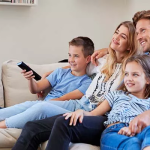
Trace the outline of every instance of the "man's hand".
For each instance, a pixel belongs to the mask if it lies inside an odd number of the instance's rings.
[[[124,127],[120,129],[118,133],[119,134],[129,136],[133,136],[135,135],[131,134],[131,129],[130,131],[129,127]]]
[[[144,128],[150,125],[150,110],[146,111],[145,112],[141,114],[136,117],[130,122],[129,127],[132,133],[132,134],[136,134],[141,132]]]
[[[65,113],[65,114],[63,114],[63,116],[67,116],[65,118],[67,120],[68,118],[70,118],[70,123],[69,124],[71,126],[72,125],[75,126],[77,122],[77,120],[79,119],[79,122],[82,123],[83,120],[83,117],[84,117],[84,110],[81,110],[81,109],[77,110],[75,112]],[[71,118],[70,117],[71,117]]]
[[[96,66],[98,66],[97,58],[98,59],[102,57],[108,53],[108,49],[106,48],[102,48],[104,49],[97,50],[92,54],[91,58],[91,62]]]

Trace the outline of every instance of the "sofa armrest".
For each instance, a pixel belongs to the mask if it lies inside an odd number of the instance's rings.
[[[27,81],[20,72],[21,72],[21,70],[17,65],[18,62],[21,62],[18,60],[8,60],[2,64],[2,79],[4,90],[4,99],[5,107],[12,106],[12,105],[26,101],[32,100],[36,100],[38,99],[36,94],[31,94],[28,87],[28,83]],[[27,65],[28,65],[39,74],[42,75],[46,72],[53,70],[59,67],[62,67],[68,65],[68,63],[58,63],[39,65],[31,64],[27,63]]]

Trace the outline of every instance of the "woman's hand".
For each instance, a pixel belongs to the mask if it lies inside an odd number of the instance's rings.
[[[84,115],[84,110],[78,109],[80,110],[76,110],[75,112],[66,113],[62,115],[65,116],[66,121],[69,117],[70,119],[70,124],[69,122],[70,127],[71,125],[75,126],[77,122],[78,119],[80,123],[82,123]]]
[[[124,127],[119,130],[118,134],[129,136],[134,136],[134,134],[132,134],[130,128],[128,127]]]

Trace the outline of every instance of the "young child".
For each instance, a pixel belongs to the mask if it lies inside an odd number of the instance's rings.
[[[66,120],[71,117],[70,121],[70,125],[75,125],[78,117],[80,124],[82,121],[84,116],[93,116],[104,115],[108,111],[108,120],[103,123],[107,128],[103,131],[100,142],[101,142],[101,150],[131,150],[129,149],[136,150],[150,150],[150,140],[148,140],[150,137],[150,126],[143,129],[142,132],[136,135],[132,134],[132,133],[129,127],[129,123],[138,115],[145,111],[149,110],[150,108],[150,56],[146,55],[137,55],[139,56],[134,56],[130,58],[126,61],[124,79],[125,89],[111,92],[105,95],[105,99],[94,111],[88,112],[82,110],[78,110],[73,113],[68,113],[64,114]],[[50,145],[50,140],[49,143]]]
[[[92,54],[94,51],[94,44],[90,38],[86,37],[79,37],[75,38],[69,42],[69,60],[70,67],[69,69],[65,69],[59,68],[54,71],[46,78],[37,82],[33,78],[33,73],[32,71],[26,72],[25,70],[23,71],[22,72],[25,78],[28,79],[30,91],[34,94],[40,91],[44,90],[49,87],[53,87],[52,88],[45,98],[44,101],[29,101],[19,104],[6,108],[0,110],[0,128],[22,128],[26,122],[33,120],[37,120],[49,117],[58,114],[71,111],[71,107],[69,101],[65,101],[65,100],[76,99],[80,99],[85,93],[91,82],[91,80],[86,74],[86,68],[89,62],[90,62],[90,58]],[[59,110],[55,108],[55,104],[61,108]],[[43,109],[44,111],[46,113],[43,113]],[[60,102],[63,101],[62,103]]]

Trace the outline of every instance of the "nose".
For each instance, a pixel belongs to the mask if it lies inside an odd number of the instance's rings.
[[[132,81],[132,76],[130,75],[129,74],[126,78],[126,80]]]
[[[74,57],[69,57],[69,61],[72,62],[74,61]]]
[[[115,34],[115,40],[119,40],[120,36],[118,33],[116,36]]]

